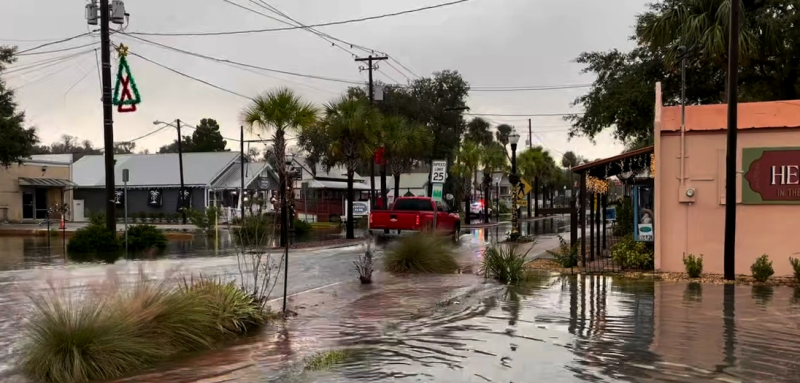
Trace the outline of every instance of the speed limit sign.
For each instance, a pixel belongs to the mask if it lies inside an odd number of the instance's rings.
[[[433,160],[432,163],[432,168],[431,183],[444,183],[445,181],[447,170],[447,160]]]

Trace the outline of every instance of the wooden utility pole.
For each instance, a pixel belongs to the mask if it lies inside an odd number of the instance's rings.
[[[738,147],[737,143],[738,125],[738,74],[739,52],[739,9],[740,5],[738,1],[731,1],[730,6],[730,30],[728,60],[728,94],[726,180],[724,255],[724,276],[726,280],[735,280],[735,247],[737,195],[736,191],[737,177],[737,155]]]
[[[113,120],[111,78],[110,49],[110,9],[108,0],[100,0],[101,48],[102,96],[104,127],[104,153],[105,175],[106,201],[106,228],[116,233],[115,172],[113,126]]]
[[[378,69],[377,65],[373,65],[372,63],[389,59],[387,56],[374,56],[370,55],[365,58],[356,58],[355,62],[367,62],[367,67],[361,67],[360,70],[367,70],[369,82],[368,87],[368,95],[370,104],[374,104],[374,93],[373,70]],[[383,209],[387,209],[386,202],[386,166],[384,160],[380,165],[380,173],[381,177],[380,182],[380,192],[381,200],[383,203]],[[374,165],[376,159],[374,153],[373,154],[370,169],[371,172],[370,177],[371,177],[370,196],[372,200],[372,207],[375,207],[375,188]],[[350,205],[352,205],[352,201],[349,201]]]
[[[180,209],[182,216],[182,223],[185,225],[187,222],[186,209],[190,208],[186,205],[184,178],[184,170],[182,156],[182,144],[181,127],[181,123],[180,118],[176,120],[178,138],[177,140],[177,144],[179,163],[180,186],[179,193],[179,197]]]

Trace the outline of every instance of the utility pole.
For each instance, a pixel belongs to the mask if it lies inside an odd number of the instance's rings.
[[[182,157],[182,144],[181,127],[181,123],[180,119],[176,119],[176,125],[178,137],[177,142],[179,165],[180,183],[179,196],[180,208],[182,216],[182,222],[185,226],[187,222],[186,211],[187,208],[186,203],[185,192],[183,160]]]
[[[527,215],[530,220],[532,211],[531,202],[532,204],[532,193],[535,197],[539,190],[534,189],[531,193],[528,193]],[[528,143],[529,151],[532,147],[532,121],[529,117],[528,121],[529,125],[529,138]],[[533,199],[537,205],[535,210],[538,210],[538,197]]]
[[[102,101],[103,105],[104,133],[105,185],[106,193],[106,225],[107,229],[116,232],[116,228],[115,179],[115,173],[112,102],[110,51],[110,12],[108,0],[100,0],[101,43],[102,79]]]
[[[240,202],[240,211],[242,220],[242,224],[244,227],[245,205],[244,207],[245,183],[245,171],[244,164],[245,160],[244,147],[245,142],[244,137],[244,130],[243,125],[240,128]],[[282,227],[281,234],[283,231]],[[281,241],[283,238],[281,236]]]
[[[368,96],[371,105],[374,104],[374,93],[373,70],[378,69],[377,65],[373,65],[373,62],[387,60],[388,56],[374,56],[370,55],[366,58],[356,58],[355,62],[367,62],[367,68],[360,67],[359,70],[367,70],[369,82],[368,87]],[[387,209],[386,202],[386,165],[384,160],[380,165],[380,194],[383,205],[383,209]],[[371,177],[370,195],[373,200],[372,204],[374,208],[375,188],[374,165],[376,158],[373,153],[372,163],[370,167]],[[352,201],[348,202],[352,205]]]
[[[739,53],[739,1],[731,1],[730,6],[730,30],[728,60],[728,103],[726,177],[725,235],[724,240],[724,276],[726,280],[735,280],[735,246],[737,193],[736,195],[737,171],[738,99],[738,75]]]

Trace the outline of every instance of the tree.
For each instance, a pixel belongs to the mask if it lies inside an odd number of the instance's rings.
[[[135,142],[117,142],[115,143],[114,144],[114,154],[131,154],[133,153],[136,146]]]
[[[73,154],[73,160],[77,161],[85,155],[95,155],[102,154],[102,150],[99,148],[95,148],[92,143],[88,140],[79,141],[77,137],[66,135],[62,135],[60,140],[54,142],[50,145],[37,145],[34,149],[35,154]]]
[[[469,207],[471,202],[470,194],[473,186],[477,184],[477,172],[481,162],[482,149],[477,143],[466,140],[461,145],[457,159],[457,163],[458,167],[456,171],[461,178],[462,191],[461,196],[464,200],[465,204],[465,210],[466,222],[469,223],[470,211]]]
[[[424,157],[430,152],[432,142],[426,128],[418,124],[410,122],[402,116],[390,116],[383,119],[381,125],[382,142],[378,142],[385,147],[385,155],[389,172],[394,178],[394,194],[395,198],[399,197],[399,191],[401,174],[410,171],[414,164]]]
[[[572,168],[577,166],[581,164],[584,159],[580,156],[571,151],[568,151],[563,154],[561,161],[561,166],[564,168]]]
[[[25,115],[24,112],[17,111],[17,105],[14,99],[14,90],[6,88],[5,82],[0,77],[0,165],[7,168],[13,164],[22,164],[23,160],[30,157],[34,152],[34,147],[39,141],[34,128],[27,128],[23,127]],[[12,47],[0,46],[0,73],[1,75],[7,65],[12,63],[16,60],[15,56],[16,48]]]
[[[203,118],[200,123],[192,134],[191,140],[187,142],[188,149],[187,152],[216,152],[229,151],[226,148],[227,142],[222,136],[220,132],[220,128],[217,122],[213,119]]]
[[[327,134],[325,127],[320,121],[318,123],[302,129],[297,136],[298,144],[305,154],[305,162],[315,177],[316,171],[318,165],[324,164],[329,152],[331,144],[330,138]]]
[[[279,176],[280,191],[279,192],[282,203],[281,212],[283,219],[281,227],[281,246],[288,241],[288,233],[286,225],[288,214],[287,205],[291,202],[286,200],[286,196],[292,186],[288,176],[288,170],[286,164],[286,140],[285,135],[287,131],[300,131],[315,124],[317,120],[317,110],[312,104],[305,102],[291,90],[287,88],[278,89],[256,97],[252,102],[242,113],[242,118],[246,125],[252,130],[258,129],[266,133],[272,131],[272,153],[276,163]]]
[[[489,122],[477,116],[467,123],[465,139],[475,142],[482,146],[487,146],[491,144],[494,138],[490,130],[491,126]]]
[[[496,138],[497,140],[502,146],[506,151],[506,155],[510,162],[511,158],[506,149],[509,142],[509,137],[513,129],[510,125],[502,124],[497,127]]]
[[[654,116],[655,82],[662,82],[662,98],[665,105],[676,105],[680,103],[681,78],[677,50],[679,46],[688,46],[687,65],[687,104],[711,104],[725,102],[729,0],[665,0],[651,6],[649,11],[637,17],[635,39],[638,45],[632,51],[584,52],[577,58],[577,62],[587,65],[582,73],[593,73],[597,77],[588,93],[576,99],[572,104],[584,108],[584,113],[564,117],[573,124],[570,136],[585,136],[592,139],[604,129],[613,127],[615,137],[627,145],[650,141]],[[779,1],[743,1],[743,13],[741,41],[743,54],[740,70],[739,99],[743,101],[765,101],[797,98],[800,87],[800,28],[795,27],[800,23],[800,0]]]
[[[485,215],[484,220],[487,224],[489,221],[488,207],[491,199],[492,183],[492,173],[504,171],[508,168],[508,160],[507,153],[500,143],[493,140],[489,145],[483,147],[481,153],[481,163],[483,166],[483,170],[484,178],[482,182],[484,189],[484,199]]]
[[[325,106],[325,120],[324,124],[326,132],[332,143],[327,161],[328,168],[338,164],[346,168],[347,178],[347,212],[346,239],[354,239],[354,223],[353,212],[354,190],[353,184],[355,171],[361,162],[371,157],[376,139],[374,127],[380,125],[380,113],[363,99],[349,98],[345,96],[330,103]]]
[[[549,152],[539,145],[527,150],[526,150],[519,155],[517,161],[517,167],[522,178],[534,183],[538,180],[542,186],[547,183],[552,185],[559,170]],[[537,196],[539,190],[533,190],[534,196]]]

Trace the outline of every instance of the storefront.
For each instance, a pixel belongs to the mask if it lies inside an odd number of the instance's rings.
[[[0,221],[18,222],[43,220],[49,217],[54,219],[60,218],[62,213],[69,212],[63,207],[70,206],[71,190],[74,185],[71,181],[71,155],[61,156],[46,155],[44,156],[35,156],[19,165],[13,165],[7,168],[0,168]]]

